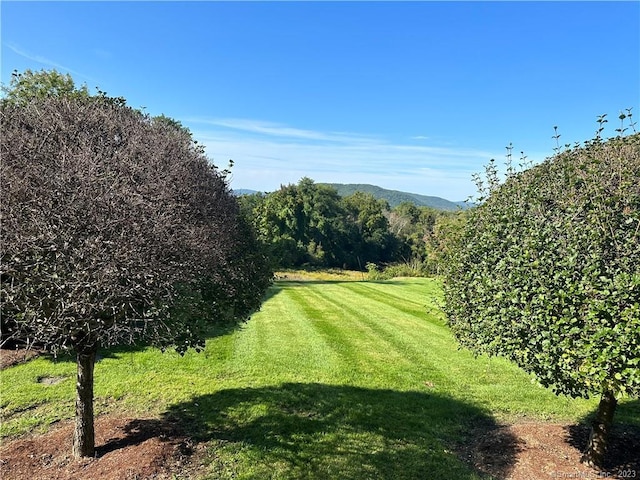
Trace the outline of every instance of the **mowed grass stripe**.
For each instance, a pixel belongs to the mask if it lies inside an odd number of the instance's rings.
[[[335,310],[350,312],[354,321],[359,323],[361,329],[366,329],[371,337],[368,358],[376,363],[370,368],[385,373],[378,376],[383,382],[382,386],[392,384],[405,389],[424,388],[424,385],[447,390],[454,389],[461,375],[451,376],[452,369],[460,369],[473,363],[473,357],[467,352],[455,352],[461,354],[450,357],[455,344],[448,330],[442,325],[440,320],[429,314],[425,306],[409,314],[405,308],[399,308],[387,301],[381,302],[373,296],[376,291],[355,289],[349,284],[341,284],[343,291],[320,290],[323,301],[333,303]],[[402,306],[404,300],[396,295],[396,303]],[[471,374],[477,375],[477,363]],[[407,303],[420,304],[407,298]],[[449,362],[443,362],[442,358],[448,358]]]
[[[340,357],[341,371],[343,375],[341,381],[349,380],[350,384],[358,383],[359,378],[369,378],[376,366],[371,357],[379,347],[381,342],[380,338],[358,319],[358,314],[342,308],[336,308],[334,304],[326,299],[323,293],[325,288],[331,296],[335,294],[336,284],[315,285],[307,284],[291,289],[290,296],[304,312],[304,318],[313,329],[315,333],[323,338],[324,344]]]
[[[344,285],[350,290],[355,293],[362,295],[379,303],[387,304],[397,310],[411,315],[415,315],[419,316],[425,313],[428,307],[439,307],[434,301],[436,295],[429,295],[429,292],[435,292],[435,288],[430,288],[430,284],[436,284],[437,280],[427,279],[414,280],[403,281],[393,281],[390,283],[384,283],[378,282],[374,283],[354,282]]]
[[[336,310],[351,313],[354,318],[375,337],[376,341],[388,345],[393,345],[404,357],[408,354],[421,356],[439,344],[449,349],[453,340],[447,329],[443,327],[440,320],[428,312],[424,301],[419,302],[409,297],[405,298],[395,295],[393,303],[386,299],[381,301],[376,290],[359,288],[355,284],[343,283],[337,290],[323,289],[316,294],[326,302],[331,303]],[[415,308],[404,308],[408,304],[413,304]],[[426,296],[424,290],[421,295]]]
[[[271,384],[274,377],[282,381],[326,381],[333,371],[340,367],[343,363],[338,357],[334,349],[313,326],[309,321],[304,299],[299,299],[295,288],[288,286],[274,285],[275,291],[259,312],[236,333],[234,340],[234,350],[230,367],[239,376],[253,384]]]
[[[411,360],[406,354],[409,339],[403,338],[399,339],[393,334],[382,326],[390,316],[395,319],[390,329],[395,330],[404,319],[414,326],[422,322],[416,316],[409,316],[403,319],[397,311],[386,305],[376,305],[374,300],[360,293],[353,292],[348,283],[332,284],[327,288],[309,290],[308,294],[313,296],[313,303],[330,305],[332,311],[339,312],[341,323],[334,328],[337,340],[345,344],[353,344],[352,350],[356,352],[356,356],[365,358],[368,364],[377,362],[387,364],[393,363],[410,364]],[[373,368],[379,368],[374,363]]]
[[[354,283],[333,283],[324,285],[308,284],[295,287],[297,301],[302,305],[308,320],[343,357],[343,362],[351,366],[353,374],[352,382],[359,385],[385,387],[392,385],[406,389],[424,388],[424,383],[442,385],[448,372],[435,367],[440,362],[443,355],[449,355],[453,341],[449,333],[439,323],[431,324],[427,317],[426,308],[416,309],[417,315],[408,313],[386,302],[381,304],[371,295],[377,293],[367,290],[353,291]],[[467,364],[472,356],[466,355],[462,363]],[[407,298],[407,303],[413,302],[416,306],[421,303]],[[396,296],[399,305],[405,300]]]
[[[284,288],[295,292],[293,297],[309,323],[321,334],[326,344],[341,355],[341,362],[350,368],[337,368],[336,372],[349,372],[334,380],[354,385],[385,388],[391,386],[397,389],[407,390],[428,388],[443,392],[456,398],[488,407],[497,406],[504,415],[536,415],[541,408],[546,412],[543,416],[573,417],[579,412],[586,412],[593,402],[556,397],[551,391],[533,385],[529,376],[510,362],[500,358],[475,358],[467,350],[459,350],[451,333],[444,323],[442,313],[429,305],[437,302],[440,291],[437,281],[430,279],[412,279],[405,291],[403,282],[389,285],[382,283],[339,282],[333,283],[302,282]],[[380,300],[377,293],[385,290],[385,286],[395,293]],[[430,299],[430,291],[436,297],[435,301]]]

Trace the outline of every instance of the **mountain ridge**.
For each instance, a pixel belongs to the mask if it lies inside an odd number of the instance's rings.
[[[358,191],[372,194],[375,198],[386,200],[392,209],[403,202],[410,202],[417,206],[424,206],[440,210],[454,210],[468,208],[468,205],[462,201],[457,202],[448,200],[441,197],[424,195],[396,190],[386,189],[375,185],[367,184],[351,184],[329,183],[322,183],[337,189],[339,196],[348,196]]]
[[[392,209],[401,203],[406,202],[410,202],[417,206],[424,206],[440,210],[455,210],[468,208],[469,206],[465,201],[452,201],[436,196],[430,196],[402,191],[386,189],[375,185],[367,184],[352,184],[330,183],[319,182],[320,185],[326,185],[336,189],[339,195],[343,197],[350,195],[358,191],[371,194],[378,199],[382,199],[388,202]],[[258,193],[258,191],[249,189],[234,189],[233,193],[237,195],[248,195]]]

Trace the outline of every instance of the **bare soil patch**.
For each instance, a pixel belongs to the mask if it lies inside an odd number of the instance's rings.
[[[3,443],[0,447],[0,478],[7,480],[75,480],[80,478],[98,480],[132,480],[151,479],[160,480],[176,478],[182,479],[197,478],[196,449],[177,427],[165,421],[156,419],[134,419],[104,415],[96,420],[96,457],[78,460],[71,457],[71,448],[73,425],[71,421],[65,422],[43,435],[31,435]]]
[[[542,423],[521,423],[500,427],[477,437],[472,445],[468,445],[465,452],[470,462],[477,470],[505,480],[584,479],[627,479],[640,477],[640,428],[627,426],[614,428],[611,438],[605,468],[601,471],[593,469],[580,462],[582,452],[587,445],[589,434],[589,428],[583,425],[577,425]],[[512,458],[505,458],[505,451],[516,452]]]
[[[156,419],[134,419],[110,416],[103,416],[96,420],[96,434],[97,456],[91,459],[75,460],[70,456],[71,448],[72,422],[65,422],[44,435],[32,435],[6,442],[0,448],[0,477],[7,480],[74,480],[80,478],[99,480],[141,480],[196,479],[205,474],[201,460],[204,456],[205,446],[192,443],[175,425]],[[586,443],[588,432],[587,427],[562,424],[524,423],[505,426],[478,435],[461,452],[476,470],[503,480],[584,479],[616,478],[621,479],[636,478],[640,473],[640,429],[634,428],[617,429],[613,434],[606,471],[594,470],[580,463],[581,449]],[[516,454],[504,455],[508,451]]]
[[[40,383],[46,385],[55,385],[64,381],[68,379],[70,377],[62,376],[48,376],[44,377],[40,377],[36,380]]]
[[[42,352],[38,350],[34,349],[0,349],[0,370],[25,362],[40,355]]]

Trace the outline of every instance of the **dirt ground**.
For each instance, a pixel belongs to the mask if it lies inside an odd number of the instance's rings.
[[[475,438],[472,444],[467,446],[466,459],[478,470],[506,480],[581,479],[627,479],[640,477],[640,429],[630,427],[614,429],[610,438],[605,470],[599,471],[588,467],[580,462],[582,451],[588,442],[589,432],[588,427],[565,424],[539,423],[520,423],[501,427]]]
[[[14,365],[25,362],[32,358],[39,357],[40,351],[33,349],[27,349],[29,350],[21,349],[6,349],[2,348],[4,349],[0,349],[0,370],[8,367]]]
[[[206,446],[195,444],[181,433],[179,427],[159,419],[135,419],[113,416],[102,416],[96,419],[96,458],[75,460],[70,456],[73,422],[62,422],[43,435],[29,435],[3,443],[0,447],[0,477],[4,480],[75,480],[81,478],[97,480],[141,480],[196,479],[206,473],[202,464]],[[459,455],[477,470],[505,480],[582,479],[614,478],[627,480],[640,477],[640,429],[620,428],[614,431],[610,442],[606,471],[596,471],[580,463],[581,450],[587,442],[588,432],[585,427],[563,424],[539,423],[518,423],[487,431],[478,430],[471,443],[460,448]],[[9,364],[7,351],[1,351],[2,367]],[[26,361],[23,353],[13,356],[13,362]]]

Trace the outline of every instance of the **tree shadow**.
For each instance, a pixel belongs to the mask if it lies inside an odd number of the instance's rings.
[[[635,476],[640,476],[640,400],[624,401],[618,405],[614,418],[605,459],[604,470],[614,476],[618,476],[620,472],[635,472]],[[581,452],[585,451],[589,438],[591,423],[595,417],[595,410],[580,419],[578,423],[567,428],[567,440],[570,445]]]
[[[111,452],[140,444],[148,440],[155,438],[165,441],[173,441],[184,436],[182,429],[174,423],[159,419],[147,419],[141,420],[137,419],[131,421],[125,425],[122,436],[110,439],[105,443],[96,447],[96,456],[101,457]]]
[[[195,441],[208,443],[211,471],[219,477],[271,478],[276,470],[278,478],[339,479],[400,479],[433,478],[475,479],[488,477],[487,472],[473,465],[472,451],[474,443],[498,430],[498,426],[489,414],[478,407],[433,392],[399,391],[316,384],[287,383],[279,386],[229,389],[194,398],[190,401],[174,405],[165,413],[163,420],[172,425],[177,425]],[[492,466],[491,473],[505,479],[513,467],[518,450],[518,439],[503,431],[498,464]]]

